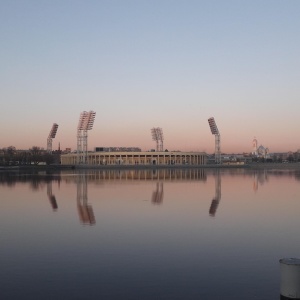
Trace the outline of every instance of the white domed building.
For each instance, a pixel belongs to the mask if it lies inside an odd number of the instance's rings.
[[[268,158],[270,157],[269,153],[269,149],[264,147],[263,145],[260,145],[257,150],[257,156],[263,158]]]
[[[254,138],[252,144],[253,148],[252,155],[256,157],[265,158],[270,158],[269,150],[268,148],[261,145],[258,147],[257,148],[258,143],[256,138]]]

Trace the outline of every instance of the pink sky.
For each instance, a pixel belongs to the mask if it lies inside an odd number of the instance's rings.
[[[212,2],[192,1],[187,4],[176,0],[171,7],[167,1],[158,2],[90,1],[85,6],[79,2],[42,2],[37,5],[35,0],[19,2],[5,1],[1,5],[0,22],[2,47],[0,58],[1,70],[0,91],[1,107],[0,130],[0,149],[12,145],[18,148],[27,149],[35,145],[46,148],[48,135],[53,123],[59,123],[57,135],[53,143],[53,148],[57,148],[60,141],[62,148],[76,148],[76,130],[80,112],[92,110],[97,112],[94,128],[89,134],[89,149],[99,146],[135,146],[147,150],[156,147],[149,132],[153,126],[163,128],[165,138],[164,147],[170,150],[214,152],[214,138],[211,134],[207,122],[208,117],[214,117],[221,133],[221,151],[228,153],[251,152],[253,138],[273,152],[297,151],[300,147],[299,131],[300,91],[299,83],[300,73],[300,20],[299,15],[300,1],[290,1],[288,6],[284,1],[251,1],[243,3],[222,1]]]

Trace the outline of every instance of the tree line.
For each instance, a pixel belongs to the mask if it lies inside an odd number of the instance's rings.
[[[57,154],[49,153],[42,148],[37,146],[32,147],[28,150],[17,150],[15,146],[10,146],[1,150],[0,151],[0,166],[19,165],[38,165],[42,163],[47,165],[55,163],[59,163],[59,155]]]

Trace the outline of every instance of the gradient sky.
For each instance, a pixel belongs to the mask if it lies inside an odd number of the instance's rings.
[[[214,138],[211,134],[207,119],[213,115],[221,133],[221,151],[226,152],[251,152],[253,137],[272,152],[299,150],[300,108],[300,0],[209,0],[205,1],[151,0],[50,0],[0,0],[0,95],[1,107],[0,130],[0,148],[12,145],[18,148],[27,149],[35,145],[46,148],[48,135],[54,121],[60,125],[52,149],[57,149],[59,141],[62,149],[67,147],[76,148],[76,131],[80,112],[92,110],[96,111],[95,127],[89,133],[89,149],[99,146],[135,146],[148,150],[155,147],[150,131],[151,127],[162,127],[165,138],[164,147],[171,150],[214,152]]]

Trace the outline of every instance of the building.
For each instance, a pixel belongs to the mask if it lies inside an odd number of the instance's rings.
[[[258,142],[256,138],[254,138],[252,143],[253,147],[252,155],[255,157],[268,159],[269,157],[270,159],[269,149],[261,145],[258,148]]]
[[[207,157],[206,153],[202,152],[87,152],[87,165],[126,165],[130,166],[139,165],[205,165],[207,161]],[[80,160],[77,153],[70,153],[66,154],[61,154],[61,165],[76,165]]]
[[[95,152],[141,152],[141,149],[138,147],[95,147]]]
[[[264,147],[263,145],[260,145],[257,150],[257,156],[259,157],[266,158],[270,158],[269,151],[269,149]]]

